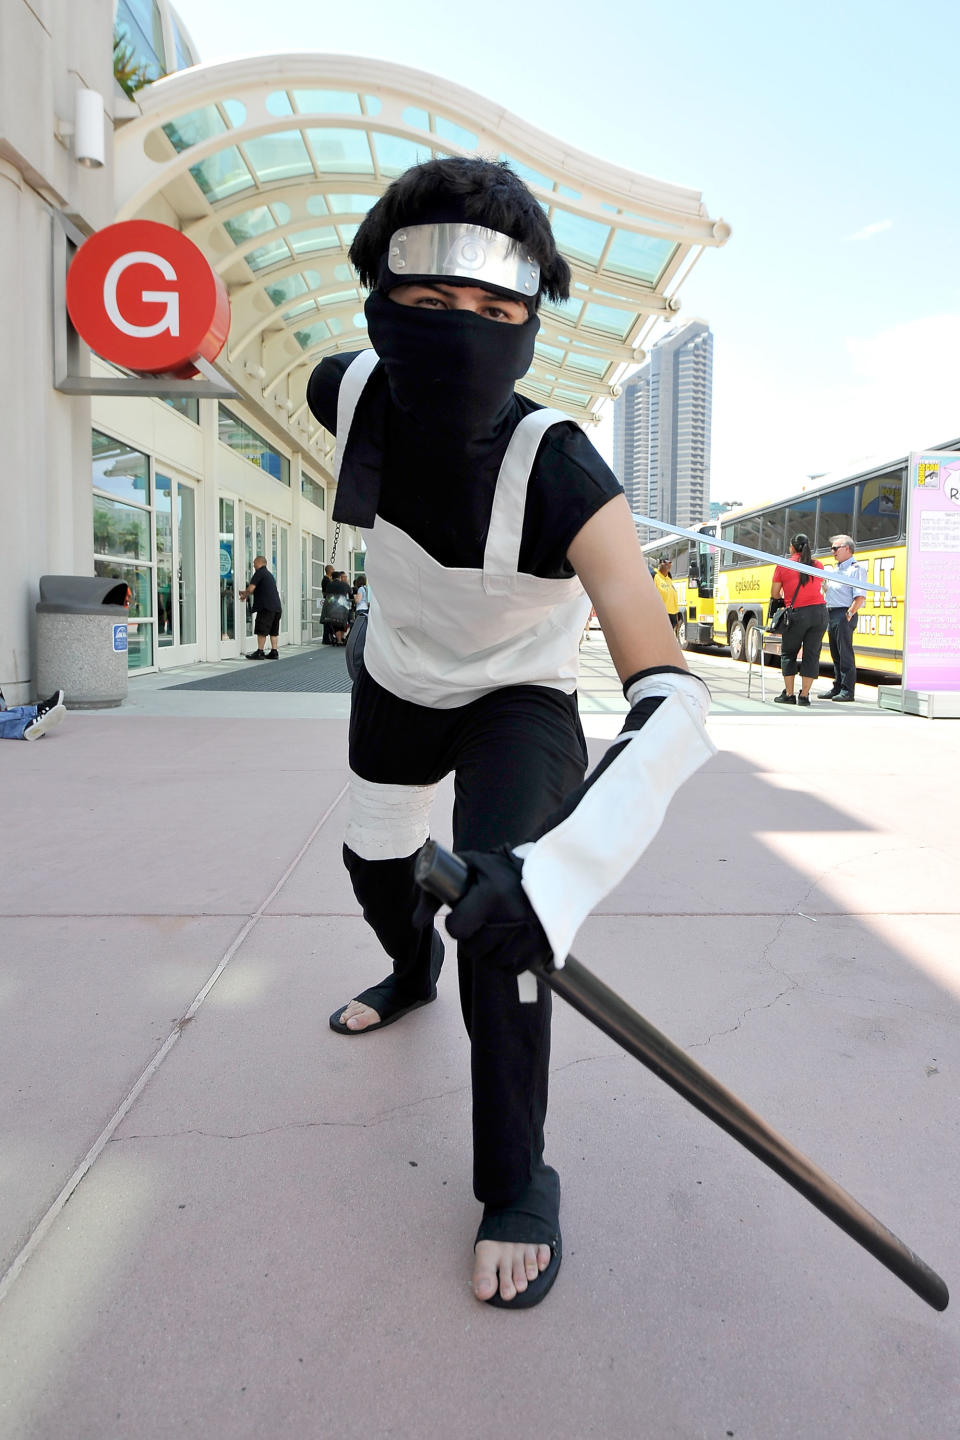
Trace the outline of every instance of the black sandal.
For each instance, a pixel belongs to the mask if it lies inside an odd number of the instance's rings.
[[[359,1029],[352,1029],[342,1023],[341,1017],[352,1001],[332,1014],[329,1019],[330,1028],[336,1033],[353,1037],[375,1032],[393,1023],[412,1011],[431,1003],[438,997],[435,984],[427,997],[411,1001],[405,1001],[397,997],[394,977],[391,975],[379,984],[369,988],[356,997],[356,1001],[377,1011],[381,1018],[378,1022]]]
[[[513,1300],[504,1300],[498,1290],[484,1302],[494,1307],[514,1310],[532,1308],[541,1302],[554,1284],[562,1261],[562,1240],[559,1225],[560,1183],[557,1171],[541,1162],[535,1169],[527,1188],[519,1199],[507,1207],[485,1207],[475,1241],[488,1240],[502,1243],[545,1244],[551,1248],[551,1258],[547,1268],[528,1284],[525,1291],[518,1291]]]
[[[432,957],[430,969],[430,991],[427,996],[411,1000],[397,991],[396,977],[392,974],[376,985],[369,988],[354,998],[357,1002],[368,1006],[377,1011],[381,1018],[378,1022],[358,1030],[352,1029],[342,1023],[341,1017],[352,1001],[343,1006],[329,1017],[330,1028],[337,1034],[353,1037],[377,1031],[393,1023],[412,1011],[431,1003],[437,998],[437,981],[443,964],[445,953],[443,942],[439,934],[434,930],[432,942]]]

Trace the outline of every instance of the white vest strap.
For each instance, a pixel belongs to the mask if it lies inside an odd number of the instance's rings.
[[[544,408],[528,413],[519,423],[510,440],[499,471],[484,556],[484,588],[490,593],[489,581],[493,577],[512,577],[517,574],[528,485],[539,446],[546,430],[558,423],[567,421],[571,418],[559,410]]]
[[[360,352],[349,365],[342,378],[338,394],[337,409],[337,430],[333,473],[334,483],[338,482],[344,454],[357,405],[366,383],[379,361],[379,357],[373,349],[367,349]]]

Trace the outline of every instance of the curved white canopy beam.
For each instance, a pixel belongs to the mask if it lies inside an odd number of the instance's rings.
[[[347,258],[348,247],[367,209],[401,170],[433,155],[472,154],[508,158],[542,202],[573,273],[571,300],[561,307],[544,304],[534,365],[521,390],[589,422],[629,365],[643,360],[642,344],[656,323],[677,311],[676,287],[705,247],[725,244],[730,228],[708,216],[698,192],[628,171],[568,146],[471,91],[424,72],[355,56],[299,54],[253,57],[176,72],[138,93],[141,116],[116,132],[117,219],[145,216],[176,225],[199,245],[228,286],[233,322],[222,368],[256,380],[278,408],[300,418],[307,375],[323,354],[367,346],[362,292]]]

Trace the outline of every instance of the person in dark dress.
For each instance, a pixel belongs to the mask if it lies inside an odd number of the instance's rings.
[[[323,611],[325,623],[329,625],[331,636],[331,643],[341,647],[346,645],[351,618],[353,602],[353,593],[344,571],[333,572],[328,585]]]
[[[324,568],[324,574],[321,583],[321,592],[322,596],[321,611],[322,633],[322,643],[326,645],[333,644],[333,635],[330,625],[323,618],[323,603],[326,599],[334,574],[334,567],[331,563],[327,563]]]

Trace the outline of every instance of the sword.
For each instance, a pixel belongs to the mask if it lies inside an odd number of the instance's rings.
[[[783,567],[818,579],[824,583],[841,585],[851,582],[841,575],[737,543],[721,539],[718,533],[691,530],[672,525],[632,512],[635,524],[655,528],[664,533],[666,539],[670,539],[678,536],[702,543],[712,549],[735,553]],[[869,582],[865,580],[856,582],[853,588],[858,590],[887,593],[887,586]]]
[[[938,1312],[949,1304],[949,1292],[943,1279],[833,1179],[786,1140],[570,954],[559,969],[549,962],[537,972],[553,991],[781,1177]],[[451,907],[460,899],[468,884],[468,868],[460,858],[429,840],[418,854],[415,874],[421,887]]]

